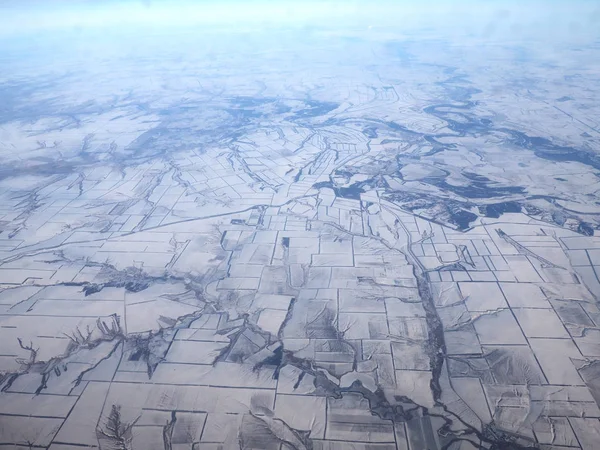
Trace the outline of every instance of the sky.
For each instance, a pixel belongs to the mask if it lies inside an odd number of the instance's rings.
[[[484,37],[511,38],[527,37],[554,38],[560,36],[590,38],[598,38],[600,31],[600,2],[583,0],[558,1],[548,0],[453,0],[398,0],[394,1],[384,0],[211,0],[196,1],[136,0],[109,1],[73,0],[0,0],[0,37],[25,36],[29,34],[75,29],[86,30],[107,28],[126,29],[159,29],[190,27],[226,28],[230,30],[312,26],[333,28],[347,26],[363,28],[392,27],[400,31],[433,28],[456,34],[480,34]]]

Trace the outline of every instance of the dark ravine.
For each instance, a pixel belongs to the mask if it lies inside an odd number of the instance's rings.
[[[507,213],[516,213],[521,212],[521,207],[518,202],[500,202],[502,203],[497,203],[480,206],[479,209],[480,213],[490,218],[499,218],[502,214]]]

